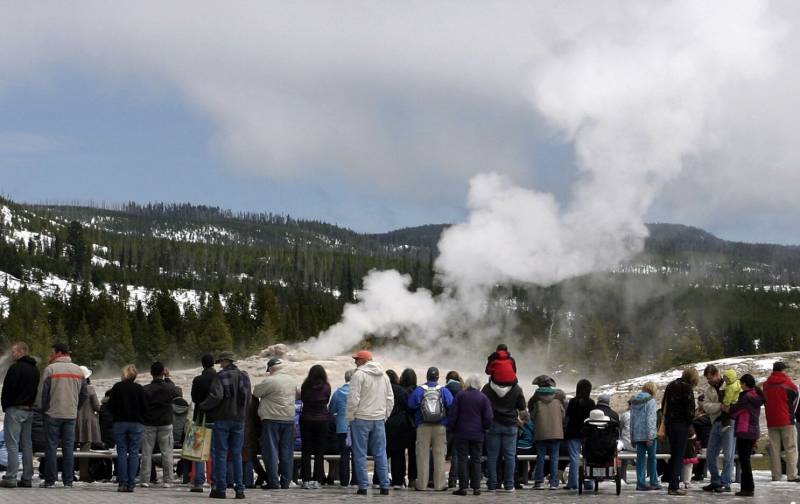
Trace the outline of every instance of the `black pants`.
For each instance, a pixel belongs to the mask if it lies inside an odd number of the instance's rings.
[[[392,485],[401,486],[405,484],[406,468],[406,451],[404,448],[400,448],[388,453],[388,455],[390,466],[390,476]]]
[[[324,461],[324,455],[327,441],[328,427],[328,422],[324,421],[307,421],[301,420],[300,424],[302,445],[301,450],[301,477],[304,483],[312,481],[311,464],[311,456],[314,455],[314,467],[313,480],[323,484],[325,480]]]
[[[683,461],[688,440],[689,423],[674,422],[667,424],[667,434],[669,438],[670,448],[670,471],[669,490],[678,490],[682,469]]]
[[[473,441],[461,439],[455,439],[455,448],[457,456],[459,480],[459,488],[464,490],[470,487],[473,489],[480,489],[481,479],[481,460],[483,448],[483,443],[480,441]]]
[[[523,460],[517,459],[515,467],[516,471],[515,479],[515,483],[523,484],[527,484],[532,461],[527,459]],[[517,447],[516,455],[533,455],[536,453],[534,447],[530,448],[521,448]]]
[[[736,453],[739,458],[740,468],[741,490],[750,492],[754,491],[754,485],[751,462],[751,456],[754,440],[737,438],[736,441]]]
[[[347,433],[337,433],[338,445],[340,458],[339,471],[340,486],[357,485],[355,466],[355,462],[353,458],[351,448],[347,444]]]

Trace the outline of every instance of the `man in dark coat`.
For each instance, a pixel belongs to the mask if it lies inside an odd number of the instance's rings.
[[[204,354],[201,358],[201,362],[203,369],[201,373],[193,379],[191,391],[191,397],[192,401],[195,405],[193,416],[193,422],[202,422],[205,418],[205,414],[199,409],[196,406],[206,400],[209,394],[212,384],[216,378],[216,372],[214,369],[214,357],[210,354]],[[205,470],[207,465],[203,462],[194,462],[195,473],[194,480],[190,489],[191,492],[202,493],[204,484],[206,480]]]
[[[36,361],[28,355],[28,345],[22,342],[12,344],[11,351],[11,357],[14,362],[8,370],[4,380],[0,400],[5,415],[4,420],[4,437],[6,448],[8,452],[8,467],[0,485],[7,488],[22,487],[30,487],[33,474],[32,451],[32,441],[31,437],[33,418],[32,408],[36,398],[39,382],[39,373],[36,367]],[[19,449],[22,449],[23,471],[22,479],[17,483],[18,462]]]

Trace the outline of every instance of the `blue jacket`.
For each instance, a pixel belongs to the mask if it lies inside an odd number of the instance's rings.
[[[517,449],[531,449],[534,447],[535,433],[535,427],[533,419],[529,418],[527,422],[521,427],[520,432],[520,436],[517,441]]]
[[[649,393],[641,392],[635,396],[630,405],[630,417],[631,443],[651,441],[655,439],[657,435],[657,406],[656,401]]]
[[[415,411],[415,423],[417,427],[423,424],[422,414],[420,407],[425,391],[422,386],[418,386],[409,397],[408,404],[409,408]],[[450,391],[445,386],[441,386],[434,382],[428,382],[425,384],[429,387],[440,387],[444,406],[446,410],[451,408],[453,401],[453,397]],[[445,412],[445,418],[439,422],[439,425],[448,425],[447,417],[447,410]]]
[[[348,424],[346,416],[347,410],[347,400],[349,392],[349,383],[346,383],[335,391],[330,401],[329,408],[330,414],[334,417],[336,425],[336,430],[337,434],[346,433],[348,432]]]

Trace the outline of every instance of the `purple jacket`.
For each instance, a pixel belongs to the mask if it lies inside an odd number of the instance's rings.
[[[757,440],[760,435],[760,431],[759,420],[761,407],[764,403],[762,398],[754,388],[740,395],[738,402],[731,407],[730,412],[731,417],[736,420],[735,427],[735,434],[737,438]]]
[[[491,426],[493,418],[492,406],[488,398],[479,390],[471,388],[458,393],[455,398],[448,415],[448,425],[456,438],[473,441],[483,441],[485,433]]]
[[[302,385],[301,390],[300,399],[303,405],[300,421],[330,421],[330,416],[328,406],[331,394],[331,386],[327,383],[322,382],[312,385]]]

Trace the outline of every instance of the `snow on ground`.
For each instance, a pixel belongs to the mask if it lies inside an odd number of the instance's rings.
[[[105,255],[107,254],[109,250],[108,247],[101,245],[96,244],[92,244],[92,246],[93,252],[98,253]]]
[[[196,243],[220,243],[230,241],[236,241],[237,235],[225,228],[216,226],[202,226],[202,227],[191,229],[171,229],[151,228],[151,235],[156,238],[161,238]]]
[[[3,205],[0,209],[0,218],[5,226],[10,226],[12,223],[12,217],[13,215],[11,211],[7,206]]]
[[[44,246],[50,246],[54,241],[54,237],[46,234],[33,232],[25,229],[13,229],[10,234],[6,236],[6,242],[13,243],[21,242],[27,245],[31,240],[40,242]]]
[[[104,267],[111,266],[120,267],[119,261],[111,261],[100,256],[94,255],[91,260],[91,264],[95,266]]]

